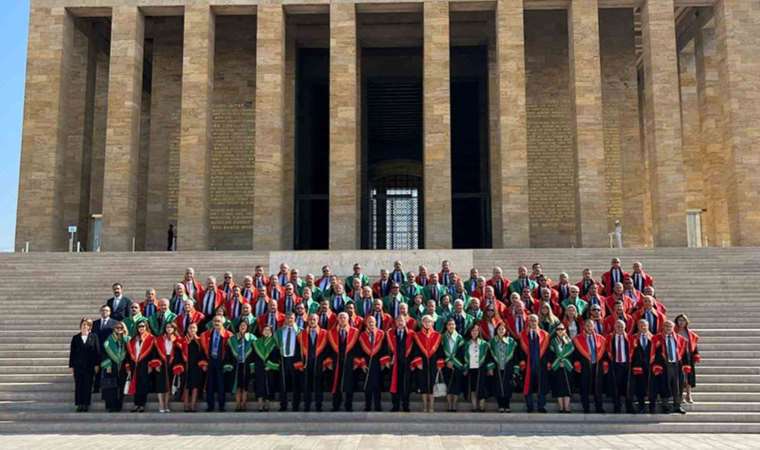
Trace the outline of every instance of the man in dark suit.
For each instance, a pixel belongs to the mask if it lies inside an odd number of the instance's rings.
[[[121,321],[130,316],[130,307],[133,302],[130,298],[123,296],[123,288],[121,284],[117,282],[112,285],[113,293],[113,297],[107,300],[106,304],[110,309],[111,313],[110,317],[114,320]]]
[[[113,328],[116,323],[116,320],[110,318],[110,307],[104,304],[100,309],[100,313],[101,317],[93,322],[92,332],[97,336],[101,350],[103,345],[106,340],[112,333]],[[100,386],[100,372],[95,377],[93,387],[93,392],[95,393],[99,392]]]

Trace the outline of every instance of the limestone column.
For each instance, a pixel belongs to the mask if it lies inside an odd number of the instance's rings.
[[[498,147],[491,150],[491,162],[497,168],[492,172],[498,175],[492,178],[493,231],[493,244],[494,248],[507,247],[530,247],[530,224],[529,215],[526,98],[525,52],[523,0],[498,0],[496,10],[496,55],[498,71]]]
[[[30,17],[24,113],[16,230],[16,249],[21,250],[28,241],[32,251],[55,251],[64,250],[66,245],[66,233],[63,222],[62,184],[63,176],[63,156],[65,149],[65,111],[66,69],[72,56],[73,35],[74,27],[73,20],[64,8],[33,8],[30,12]]]
[[[284,221],[286,204],[291,205],[293,200],[286,202],[284,195],[284,184],[286,180],[283,167],[284,137],[285,39],[284,13],[281,4],[260,4],[257,10],[255,121],[253,220],[253,246],[255,250],[285,250],[284,227],[293,225]],[[292,182],[292,177],[287,177],[288,182]]]
[[[702,216],[709,246],[731,246],[727,194],[727,187],[731,172],[728,167],[728,159],[723,150],[722,106],[723,100],[720,95],[719,63],[717,52],[717,45],[714,26],[705,26],[697,32],[694,40],[696,59],[696,77],[700,134],[700,158],[703,162],[704,184],[704,192],[707,212]]]
[[[329,142],[330,181],[329,186],[329,249],[358,249],[360,245],[360,153],[358,120],[359,110],[359,86],[358,82],[356,20],[355,3],[330,2],[330,97],[329,101],[330,119]]]
[[[423,3],[423,133],[424,137],[423,160],[425,249],[437,249],[452,248],[452,203],[451,180],[451,132],[450,83],[449,2],[429,1]]]
[[[758,31],[760,27],[760,0],[718,0],[714,6],[716,32],[718,44],[720,97],[723,104],[722,125],[724,146],[723,150],[728,162],[727,191],[728,212],[731,241],[732,245],[749,246],[760,246],[760,150],[760,67],[760,43]]]
[[[682,152],[681,126],[678,69],[676,44],[674,8],[674,0],[649,0],[641,7],[641,19],[642,23],[645,108],[644,112],[648,152],[652,201],[654,245],[660,247],[677,247],[686,246],[686,224],[685,181]]]
[[[604,180],[605,160],[599,32],[599,13],[597,0],[573,0],[569,9],[569,18],[570,92],[574,102],[575,142],[577,170],[576,213],[576,228],[578,245],[585,247],[605,247],[608,243],[608,221],[605,212],[607,204],[607,188]]]
[[[681,110],[682,138],[682,152],[684,163],[686,186],[686,207],[691,210],[705,207],[703,179],[703,160],[700,154],[700,116],[697,89],[695,48],[693,40],[682,48],[678,55],[679,61],[679,75]]]
[[[132,249],[132,241],[136,234],[138,162],[140,143],[140,123],[142,99],[143,56],[144,36],[144,17],[136,6],[117,6],[112,9],[112,18],[107,127],[103,196],[103,251],[127,251]]]
[[[177,209],[177,247],[181,250],[209,250],[209,170],[210,150],[212,146],[212,128],[211,103],[213,94],[215,21],[214,16],[208,5],[186,6],[184,17],[182,81],[180,148],[179,164],[180,174]]]

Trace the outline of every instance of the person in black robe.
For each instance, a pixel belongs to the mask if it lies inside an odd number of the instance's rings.
[[[144,412],[148,394],[152,391],[153,387],[152,374],[155,368],[160,367],[160,362],[157,358],[154,342],[155,338],[148,332],[147,321],[142,320],[136,324],[136,334],[130,341],[127,347],[128,351],[129,388],[128,393],[134,397],[134,407],[132,412]]]
[[[364,376],[363,389],[365,397],[365,413],[373,410],[377,412],[382,411],[381,402],[381,397],[383,382],[383,376],[380,360],[386,354],[385,347],[385,332],[377,328],[375,317],[370,314],[365,320],[366,330],[362,332],[359,338],[359,343],[362,351],[359,365],[364,372]]]
[[[323,379],[324,365],[328,352],[326,351],[327,345],[327,330],[320,328],[318,324],[320,317],[316,314],[310,314],[307,323],[307,327],[299,334],[301,354],[301,360],[294,363],[295,369],[303,371],[304,411],[310,412],[313,398],[317,412],[322,412],[323,392]]]
[[[332,405],[332,411],[338,411],[343,400],[345,410],[350,413],[353,409],[354,375],[354,364],[355,350],[359,335],[359,330],[350,326],[348,313],[342,312],[338,314],[338,325],[328,332],[328,341],[331,347],[334,360],[333,375],[331,392],[333,396]]]
[[[198,364],[205,359],[198,335],[198,323],[190,323],[185,337],[184,352],[185,367],[184,384],[184,408],[185,412],[197,412],[196,406],[199,393],[203,388],[205,384],[205,373]]]
[[[385,367],[391,368],[391,376],[390,391],[392,398],[392,412],[398,412],[400,408],[405,412],[410,412],[409,397],[412,389],[411,384],[410,367],[410,363],[413,358],[414,340],[414,331],[407,329],[407,322],[405,317],[399,316],[395,320],[396,325],[395,328],[387,331],[386,336],[387,345],[390,355],[381,359],[381,364]]]
[[[100,347],[98,338],[95,334],[91,333],[92,327],[92,321],[88,319],[84,318],[80,321],[80,333],[72,337],[70,346],[69,363],[69,367],[73,375],[75,384],[75,403],[77,412],[85,412],[89,410],[94,378],[99,371],[100,357]]]

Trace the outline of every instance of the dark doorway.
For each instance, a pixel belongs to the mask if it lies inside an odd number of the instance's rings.
[[[452,82],[451,87],[451,154],[453,248],[490,248],[492,244],[491,238],[489,161],[488,135],[488,79],[487,46],[476,47],[454,47],[451,51]]]
[[[327,249],[329,237],[328,219],[329,203],[329,50],[320,48],[300,48],[297,53],[296,74],[296,108],[295,185],[294,246],[296,250],[317,249]]]
[[[421,47],[409,48],[362,48],[362,132],[362,247],[370,249],[415,249],[423,247],[422,122],[422,102]]]

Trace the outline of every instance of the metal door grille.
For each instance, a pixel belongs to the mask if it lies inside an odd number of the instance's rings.
[[[414,176],[389,176],[376,181],[370,188],[370,237],[371,249],[419,249],[421,236],[421,223],[420,219],[421,205],[421,178]]]

